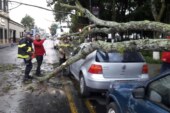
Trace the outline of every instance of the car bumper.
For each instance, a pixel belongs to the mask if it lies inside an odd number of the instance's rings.
[[[114,82],[121,81],[133,81],[131,80],[140,81],[144,81],[149,79],[149,76],[145,76],[145,78],[140,77],[142,78],[104,78],[103,75],[91,75],[87,77],[85,77],[86,86],[91,89],[98,90],[108,90],[111,83],[113,84]]]

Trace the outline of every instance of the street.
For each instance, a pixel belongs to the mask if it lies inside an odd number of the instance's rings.
[[[24,69],[24,65],[22,59],[18,59],[16,58],[17,54],[17,46],[13,46],[15,47],[9,47],[1,49],[0,50],[1,54],[0,55],[1,72],[0,73],[0,85],[1,83],[0,90],[0,113],[103,113],[106,111],[105,104],[105,97],[100,94],[94,94],[89,98],[83,98],[79,95],[78,88],[78,84],[73,77],[71,80],[70,77],[61,75],[57,75],[56,77],[51,79],[50,81],[46,82],[43,84],[39,84],[37,89],[33,90],[33,89],[29,90],[27,89],[28,85],[23,84],[22,81]],[[58,60],[57,54],[53,46],[53,41],[49,40],[45,40],[47,41],[43,44],[46,50],[46,54],[42,67],[42,71],[44,75],[50,73],[54,68],[53,64],[57,64]],[[35,71],[36,63],[35,59],[34,61],[33,59],[34,66],[32,70],[31,75],[33,75]],[[33,80],[33,83],[37,84],[37,80]],[[12,65],[10,64],[14,64],[9,70],[8,67]]]
[[[103,94],[93,94],[88,98],[82,98],[79,93],[78,82],[72,77],[65,76],[61,75],[57,75],[56,77],[51,79],[50,81],[46,82],[43,84],[39,84],[37,89],[35,90],[27,90],[27,86],[22,83],[23,74],[24,70],[24,65],[21,59],[17,59],[16,57],[17,53],[17,46],[13,46],[15,47],[9,47],[2,49],[0,49],[1,54],[0,55],[0,62],[5,67],[0,67],[3,68],[8,67],[10,63],[11,64],[15,64],[12,69],[6,70],[1,69],[0,76],[0,85],[1,83],[0,89],[1,93],[0,94],[0,113],[104,113],[106,112],[106,108],[105,95]],[[53,41],[48,39],[44,44],[45,50],[46,48],[46,53],[42,67],[42,71],[44,75],[49,73],[54,70],[52,69],[56,66],[52,65],[58,63],[58,58],[56,50],[54,50]],[[158,73],[160,66],[158,65],[149,65],[151,70],[150,72],[151,76],[153,76],[157,73]],[[33,61],[34,65],[33,69],[31,73],[33,75],[35,71],[36,64],[36,60],[34,59]],[[37,82],[36,80],[32,81],[36,84]]]
[[[3,64],[4,67],[0,67],[6,69],[5,66],[8,67],[9,64],[15,64],[15,66],[9,70],[5,70],[1,69],[0,76],[0,85],[1,83],[0,89],[1,93],[0,94],[0,113],[104,113],[106,112],[106,108],[105,95],[99,94],[93,94],[88,98],[82,98],[79,93],[78,82],[72,77],[65,76],[61,75],[57,75],[56,77],[51,79],[49,82],[45,82],[44,84],[39,84],[37,89],[35,90],[27,90],[27,85],[24,85],[22,82],[23,73],[24,69],[24,65],[21,59],[17,59],[16,57],[17,53],[17,46],[13,46],[15,47],[9,47],[2,49],[0,49],[1,54],[0,55],[0,64]],[[58,56],[56,50],[54,50],[53,41],[49,39],[45,41],[44,46],[46,50],[46,54],[44,58],[44,61],[42,66],[42,70],[44,75],[49,73],[54,70],[52,69],[56,66],[52,65],[58,63]],[[160,65],[155,65],[151,64],[153,65],[149,65],[150,71],[151,76],[153,76],[159,72]],[[33,61],[34,65],[33,69],[31,73],[32,74],[32,76],[35,71],[36,64],[36,60],[34,59]],[[36,84],[36,80],[32,81]]]
[[[13,69],[5,71],[0,72],[0,84],[4,84],[1,87],[0,109],[0,113],[35,113],[41,112],[42,113],[98,113],[102,113],[106,112],[106,110],[105,95],[99,94],[93,94],[88,98],[83,98],[79,95],[78,82],[72,77],[67,77],[60,75],[58,75],[47,83],[41,85],[40,84],[38,89],[34,91],[30,92],[31,91],[26,90],[26,86],[21,82],[22,80],[23,73],[24,69],[24,64],[23,64],[21,59],[17,59],[17,46],[13,46],[15,47],[9,47],[2,49],[0,49],[1,54],[0,55],[0,63],[4,65],[13,64],[17,65]],[[46,53],[42,67],[43,74],[47,74],[52,71],[53,71],[54,67],[53,64],[57,63],[58,61],[57,53],[54,49],[53,42],[52,40],[47,40],[44,44],[45,50],[46,48]],[[159,66],[155,65],[150,65],[152,76],[154,75],[156,71],[155,70],[159,69]],[[32,71],[32,76],[35,70],[36,64],[36,63],[35,59],[33,60],[34,64],[34,67]]]
[[[170,0],[114,0],[0,0],[0,113],[170,113],[170,36]]]
[[[0,64],[15,64],[19,63],[17,57],[17,46],[13,46],[15,47],[9,47],[2,49],[0,49]]]

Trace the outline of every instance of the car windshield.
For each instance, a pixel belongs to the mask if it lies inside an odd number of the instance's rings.
[[[109,52],[97,51],[96,57],[96,61],[99,62],[144,62],[144,60],[142,56],[139,52],[133,51],[127,51],[123,53],[115,52]]]

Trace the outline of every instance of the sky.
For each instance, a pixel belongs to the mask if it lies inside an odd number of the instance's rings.
[[[23,5],[19,6],[19,7],[9,11],[10,18],[15,21],[19,23],[20,23],[23,17],[25,17],[26,14],[30,15],[35,21],[35,25],[36,25],[41,28],[45,29],[47,33],[48,32],[49,34],[49,29],[48,29],[54,21],[54,17],[53,12],[40,9],[33,7]],[[21,2],[33,5],[35,5],[51,9],[52,8],[48,7],[47,6],[46,0],[12,0],[15,1]],[[17,6],[17,4],[13,3],[9,3],[9,9],[10,9]]]

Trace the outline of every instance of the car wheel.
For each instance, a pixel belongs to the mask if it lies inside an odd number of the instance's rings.
[[[111,102],[107,107],[107,113],[118,113],[118,110],[117,105],[113,102]]]
[[[81,96],[85,97],[89,96],[89,92],[87,87],[83,76],[80,77],[80,82],[79,86],[80,88],[80,92]]]

